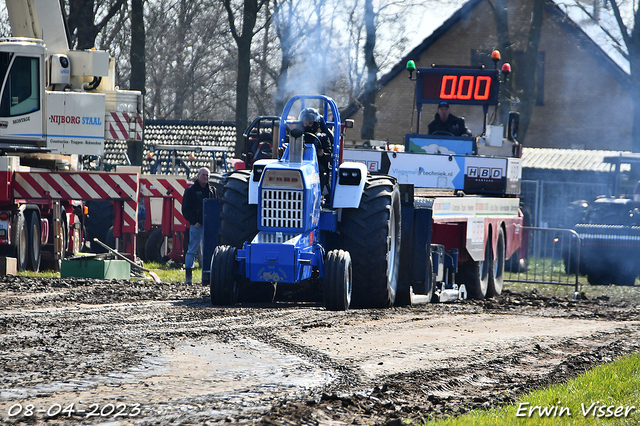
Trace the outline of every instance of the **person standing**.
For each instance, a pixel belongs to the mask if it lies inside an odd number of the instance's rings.
[[[185,190],[183,197],[182,208],[182,213],[186,220],[190,223],[189,234],[189,244],[185,259],[185,284],[192,284],[192,272],[195,258],[199,250],[203,237],[203,203],[204,199],[215,198],[215,189],[209,183],[209,176],[210,172],[208,168],[201,168],[198,173],[195,182]]]

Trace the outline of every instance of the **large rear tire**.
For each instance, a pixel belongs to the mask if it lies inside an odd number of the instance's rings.
[[[353,278],[352,302],[354,306],[379,307],[388,307],[394,304],[398,283],[401,235],[400,196],[398,183],[389,177],[379,176],[369,176],[367,180],[359,207],[355,209],[343,209],[340,232],[342,236],[342,248],[350,253],[352,262]]]
[[[41,257],[41,226],[40,219],[36,211],[27,212],[28,222],[28,231],[27,235],[28,241],[28,267],[30,271],[38,272],[40,267]]]
[[[219,235],[219,245],[227,245],[238,248],[242,247],[245,241],[250,242],[257,233],[257,205],[248,205],[248,194],[250,170],[239,170],[229,175],[224,186],[221,201],[222,204],[220,217],[221,219]]]
[[[339,311],[347,310],[350,306],[352,291],[352,267],[350,254],[342,250],[333,250],[328,253],[324,266],[323,288],[324,300],[326,310]]]
[[[236,304],[238,300],[239,289],[237,275],[236,247],[227,246],[217,246],[212,257],[210,272],[210,287],[211,303],[215,306]]]
[[[19,212],[14,215],[12,231],[13,232],[12,239],[14,246],[14,251],[17,262],[17,270],[22,271],[26,270],[28,265],[28,226],[26,223],[24,213]]]
[[[499,228],[496,246],[497,246],[496,252],[493,258],[492,273],[489,277],[486,298],[498,296],[501,294],[503,287],[505,267],[505,240],[503,228]]]

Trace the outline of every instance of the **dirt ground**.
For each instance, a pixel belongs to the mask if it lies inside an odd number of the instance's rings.
[[[279,302],[268,306],[210,307],[208,288],[197,285],[79,279],[34,279],[4,276],[0,285],[0,419],[10,424],[229,424],[290,425],[389,424],[458,415],[474,408],[498,407],[532,389],[571,378],[586,369],[640,349],[640,302],[610,300],[606,297],[576,300],[544,297],[536,293],[518,294],[506,291],[499,299],[426,305],[382,310],[355,310],[331,313],[312,303]]]

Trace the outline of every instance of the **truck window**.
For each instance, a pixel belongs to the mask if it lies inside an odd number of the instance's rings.
[[[0,108],[0,115],[5,117],[22,115],[40,109],[39,88],[39,62],[38,58],[24,57],[16,57],[13,62],[5,83]]]

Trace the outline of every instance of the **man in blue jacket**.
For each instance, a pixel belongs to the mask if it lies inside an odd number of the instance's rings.
[[[209,198],[215,198],[215,189],[209,183],[209,177],[210,171],[206,168],[201,168],[198,173],[195,182],[185,190],[183,197],[182,208],[182,213],[186,220],[190,223],[189,234],[189,244],[185,259],[185,265],[186,275],[185,284],[192,284],[192,269],[203,238],[203,200]]]

